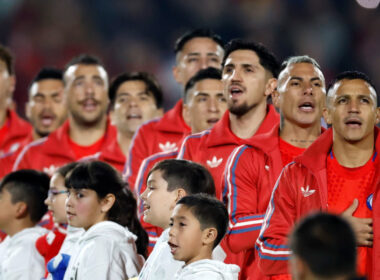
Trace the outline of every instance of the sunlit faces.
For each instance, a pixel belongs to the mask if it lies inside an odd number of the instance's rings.
[[[157,107],[153,94],[147,90],[147,87],[144,81],[136,80],[126,81],[120,85],[116,93],[115,102],[112,113],[112,118],[119,131],[126,133],[133,134],[141,124],[160,115],[160,111]]]
[[[143,202],[144,211],[143,213],[144,221],[146,222],[164,229],[168,228],[169,224],[170,217],[175,206],[175,204],[178,198],[178,194],[177,190],[169,192],[167,189],[168,185],[167,181],[162,177],[162,170],[154,170],[150,175],[147,180],[147,187],[143,193],[141,194],[141,198]]]
[[[75,189],[71,188],[68,192],[68,196],[66,200],[66,212],[67,218],[69,225],[76,227],[81,227],[87,230],[92,226],[98,223],[106,220],[106,212],[102,210],[104,202],[100,199],[95,191],[90,189]]]
[[[58,128],[65,120],[67,116],[67,108],[66,101],[63,95],[63,81],[56,79],[46,79],[33,83],[29,92],[29,100],[26,106],[26,114],[33,126],[35,131],[39,136],[44,137]]]
[[[16,203],[12,203],[11,198],[12,200],[12,197],[9,191],[8,191],[4,186],[0,192],[0,230],[3,230],[5,233],[10,234],[13,219],[16,217],[17,207]]]
[[[272,78],[270,73],[260,64],[259,58],[255,52],[250,50],[235,50],[227,58],[223,69],[222,78],[224,89],[227,99],[229,112],[238,116],[242,116],[257,106],[262,105],[266,105],[266,97],[272,92],[266,90],[266,86],[270,78]]]
[[[180,261],[184,261],[187,265],[200,259],[201,257],[201,249],[203,245],[203,237],[204,233],[199,222],[190,211],[187,206],[179,204],[174,208],[173,213],[170,219],[170,224],[169,239],[168,243],[170,247],[173,258]]]
[[[200,69],[204,69],[210,67],[221,69],[221,64],[224,52],[221,46],[211,39],[206,37],[197,37],[188,41],[184,46],[182,50],[177,53],[176,61],[176,65],[173,69],[173,74],[176,80],[180,84],[185,85],[191,77],[193,77]]]
[[[4,61],[0,60],[0,111],[5,111],[8,107],[11,101],[11,97],[14,87],[14,81],[15,83],[14,77],[9,75],[6,64]]]
[[[186,98],[186,104],[184,104],[184,117],[186,121],[190,126],[193,134],[210,128],[220,119],[227,108],[227,102],[223,92],[223,85],[220,80],[212,79],[206,79],[198,82],[188,92]]]
[[[50,181],[50,185],[49,189],[48,196],[45,201],[45,203],[48,207],[52,214],[54,222],[62,224],[63,223],[67,223],[66,211],[65,207],[65,203],[67,196],[67,189],[65,186],[65,181],[62,175],[58,173],[54,173]]]
[[[380,108],[377,108],[376,103],[376,94],[373,88],[366,82],[360,79],[352,79],[354,80],[343,79],[335,84],[334,86],[329,92],[327,108],[329,108],[325,112],[325,117],[328,124],[332,124],[334,132],[334,142],[336,138],[351,142],[358,142],[373,136],[374,131],[374,127],[380,120]]]
[[[69,113],[77,123],[84,125],[91,125],[95,123],[98,123],[105,118],[109,102],[107,91],[108,89],[108,81],[107,74],[103,67],[98,65],[90,65],[79,64],[69,67],[65,74],[66,85],[65,89],[67,97]]]
[[[297,63],[291,65],[280,74],[278,84],[278,91],[273,94],[273,101],[276,106],[279,107],[285,122],[289,122],[301,126],[307,126],[319,123],[325,103],[325,82],[322,72],[316,67],[310,63]]]

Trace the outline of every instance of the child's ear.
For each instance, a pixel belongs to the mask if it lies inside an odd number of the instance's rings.
[[[178,188],[176,191],[177,194],[176,201],[177,202],[182,198],[186,196],[187,196],[187,195],[186,191],[182,188]]]
[[[101,212],[104,213],[108,212],[114,204],[116,199],[114,194],[109,193],[102,199],[101,204]]]
[[[203,230],[202,237],[202,243],[205,245],[213,245],[217,237],[217,235],[218,233],[216,228],[207,228]]]
[[[15,203],[15,218],[19,219],[20,218],[24,218],[28,213],[28,207],[26,203],[21,201]]]

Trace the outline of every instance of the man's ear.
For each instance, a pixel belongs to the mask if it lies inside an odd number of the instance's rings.
[[[218,233],[216,228],[210,227],[212,228],[207,228],[203,230],[202,235],[202,244],[207,245],[213,244],[215,241],[217,237]]]
[[[380,107],[376,108],[376,124],[379,124],[380,122]]]
[[[322,115],[323,113],[323,117],[325,121],[328,125],[331,125],[332,123],[331,113],[329,109],[326,107],[324,107],[323,110]]]
[[[111,209],[115,202],[116,198],[114,194],[108,193],[101,201],[101,211],[102,213],[106,213]]]
[[[176,201],[175,201],[176,203],[182,198],[186,196],[187,196],[187,195],[186,191],[182,188],[179,188],[175,190],[176,192]]]
[[[265,96],[269,96],[270,95],[276,90],[277,86],[277,79],[275,78],[271,78],[267,81],[265,91]]]
[[[25,114],[29,121],[30,121],[31,117],[31,113],[30,102],[29,100],[26,104],[25,102]]]
[[[190,112],[188,104],[185,104],[184,102],[182,112],[183,120],[184,118],[185,123],[189,125],[190,123],[191,118],[190,117]]]
[[[181,75],[180,70],[178,67],[179,66],[173,66],[172,71],[174,78],[177,82],[177,83],[182,84],[183,84]]]

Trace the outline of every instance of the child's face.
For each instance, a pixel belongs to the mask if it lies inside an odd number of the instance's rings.
[[[14,220],[14,216],[16,205],[11,202],[11,195],[9,191],[8,191],[4,186],[0,192],[0,229],[9,234],[8,229],[11,225],[12,221]]]
[[[175,206],[173,213],[170,219],[169,244],[173,258],[180,261],[184,261],[187,265],[195,261],[202,259],[201,250],[203,244],[202,240],[203,232],[201,229],[200,223],[186,206],[180,204]]]
[[[67,218],[69,225],[76,227],[80,227],[87,230],[93,225],[102,221],[106,220],[106,213],[102,209],[102,202],[95,191],[90,189],[76,189],[70,188],[68,194],[66,201],[66,210]]]
[[[59,223],[67,223],[66,211],[65,207],[65,203],[67,196],[67,189],[64,184],[64,178],[61,174],[56,173],[51,177],[50,183],[49,194],[44,203],[48,206],[48,208],[52,213],[54,222]]]
[[[156,170],[149,175],[147,182],[147,187],[145,191],[141,194],[141,199],[143,200],[144,212],[144,221],[165,229],[169,227],[169,221],[177,199],[177,192],[175,191],[169,192],[167,189],[168,185],[167,181],[163,179],[161,170]]]

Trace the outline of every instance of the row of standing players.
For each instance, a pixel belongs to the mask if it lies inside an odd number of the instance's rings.
[[[306,56],[289,58],[280,69],[275,57],[262,45],[236,40],[230,42],[224,50],[218,36],[207,31],[198,30],[184,35],[176,43],[176,65],[173,69],[174,78],[185,87],[184,99],[159,119],[155,119],[141,126],[132,141],[131,123],[137,123],[146,117],[140,104],[148,104],[157,110],[149,117],[161,115],[159,98],[155,98],[153,87],[141,79],[120,80],[111,93],[117,79],[110,85],[111,109],[111,120],[116,124],[117,130],[108,121],[107,75],[100,63],[91,57],[83,56],[69,63],[64,73],[64,91],[59,95],[43,96],[33,93],[33,83],[30,89],[30,112],[37,103],[53,103],[60,99],[67,101],[68,121],[48,137],[29,144],[22,151],[13,144],[4,149],[1,160],[12,159],[14,169],[32,168],[52,173],[58,167],[65,163],[85,158],[94,158],[106,161],[121,170],[125,160],[124,155],[130,145],[125,172],[129,185],[149,206],[149,189],[145,192],[147,173],[153,164],[162,159],[176,157],[192,160],[201,163],[208,168],[214,178],[217,197],[225,200],[230,216],[230,228],[221,245],[227,255],[225,262],[238,264],[241,268],[240,279],[263,279],[263,273],[269,275],[286,274],[289,252],[286,248],[286,235],[296,220],[313,210],[326,210],[341,213],[347,208],[356,218],[350,218],[355,228],[365,233],[359,243],[363,258],[361,272],[369,275],[376,275],[375,266],[368,265],[372,262],[372,230],[372,208],[379,180],[375,144],[377,132],[375,126],[379,119],[376,103],[376,93],[365,75],[348,72],[333,82],[325,110],[325,81],[319,66],[314,60]],[[34,127],[28,138],[38,135],[38,123],[45,126],[58,120],[57,115],[44,112],[35,116]],[[152,245],[162,231],[151,225],[145,224]],[[12,110],[5,110],[3,123],[18,122]],[[217,79],[215,71],[207,68],[190,79],[199,69],[210,67],[220,68],[223,64],[222,72]],[[324,132],[320,122],[322,113],[332,128]],[[138,82],[144,88],[133,95],[128,87]],[[282,118],[268,102],[268,96],[272,96],[272,102],[279,110]],[[286,167],[275,185],[283,167],[296,158],[296,162]],[[337,182],[336,177],[344,177],[343,182]],[[287,177],[289,172],[298,176]],[[9,89],[13,84],[9,76]],[[270,201],[273,186],[275,190]],[[308,152],[299,157],[309,147]]]

